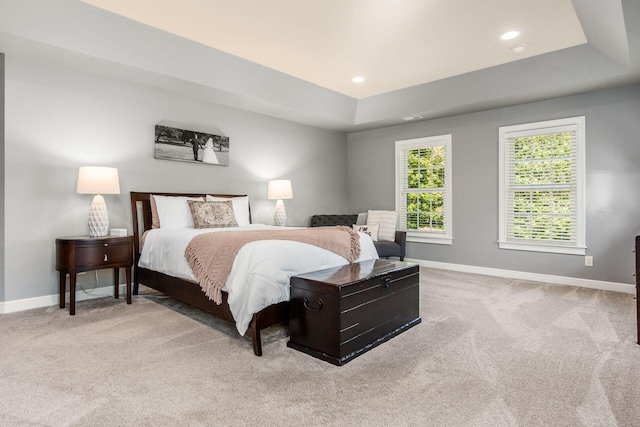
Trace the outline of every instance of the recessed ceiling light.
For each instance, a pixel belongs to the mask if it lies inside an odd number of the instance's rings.
[[[510,40],[516,38],[520,33],[517,31],[508,31],[500,36],[501,39],[504,40]]]
[[[408,121],[421,119],[424,117],[420,115],[413,115],[415,116],[411,116],[403,117],[403,120]]]
[[[526,49],[527,45],[525,44],[517,44],[519,45],[512,46],[511,49],[514,53],[521,53]]]
[[[365,78],[361,76],[357,76],[352,79],[352,81],[355,83],[361,83],[365,81]]]

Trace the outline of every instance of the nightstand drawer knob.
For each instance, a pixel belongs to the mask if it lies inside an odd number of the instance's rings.
[[[105,262],[109,260],[108,259],[106,252],[104,255],[104,260]]]

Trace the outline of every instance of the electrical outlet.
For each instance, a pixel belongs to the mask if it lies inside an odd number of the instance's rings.
[[[585,266],[592,267],[593,265],[593,256],[584,256]]]

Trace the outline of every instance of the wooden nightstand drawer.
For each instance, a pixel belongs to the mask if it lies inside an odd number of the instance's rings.
[[[91,266],[97,268],[101,266],[108,266],[115,264],[130,263],[133,257],[132,253],[129,249],[130,245],[128,243],[120,244],[116,244],[102,243],[104,244],[87,246],[77,245],[75,251],[75,263],[76,267],[86,267]]]
[[[128,267],[133,265],[133,251],[132,236],[126,237],[84,238],[61,238],[56,240],[57,249],[56,266],[57,270],[66,269],[77,272],[114,267]]]

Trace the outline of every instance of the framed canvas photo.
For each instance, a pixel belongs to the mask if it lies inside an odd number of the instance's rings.
[[[210,134],[202,132],[170,127],[169,126],[155,125],[155,133],[154,158],[161,159],[217,165],[228,166],[229,162],[229,137]]]

